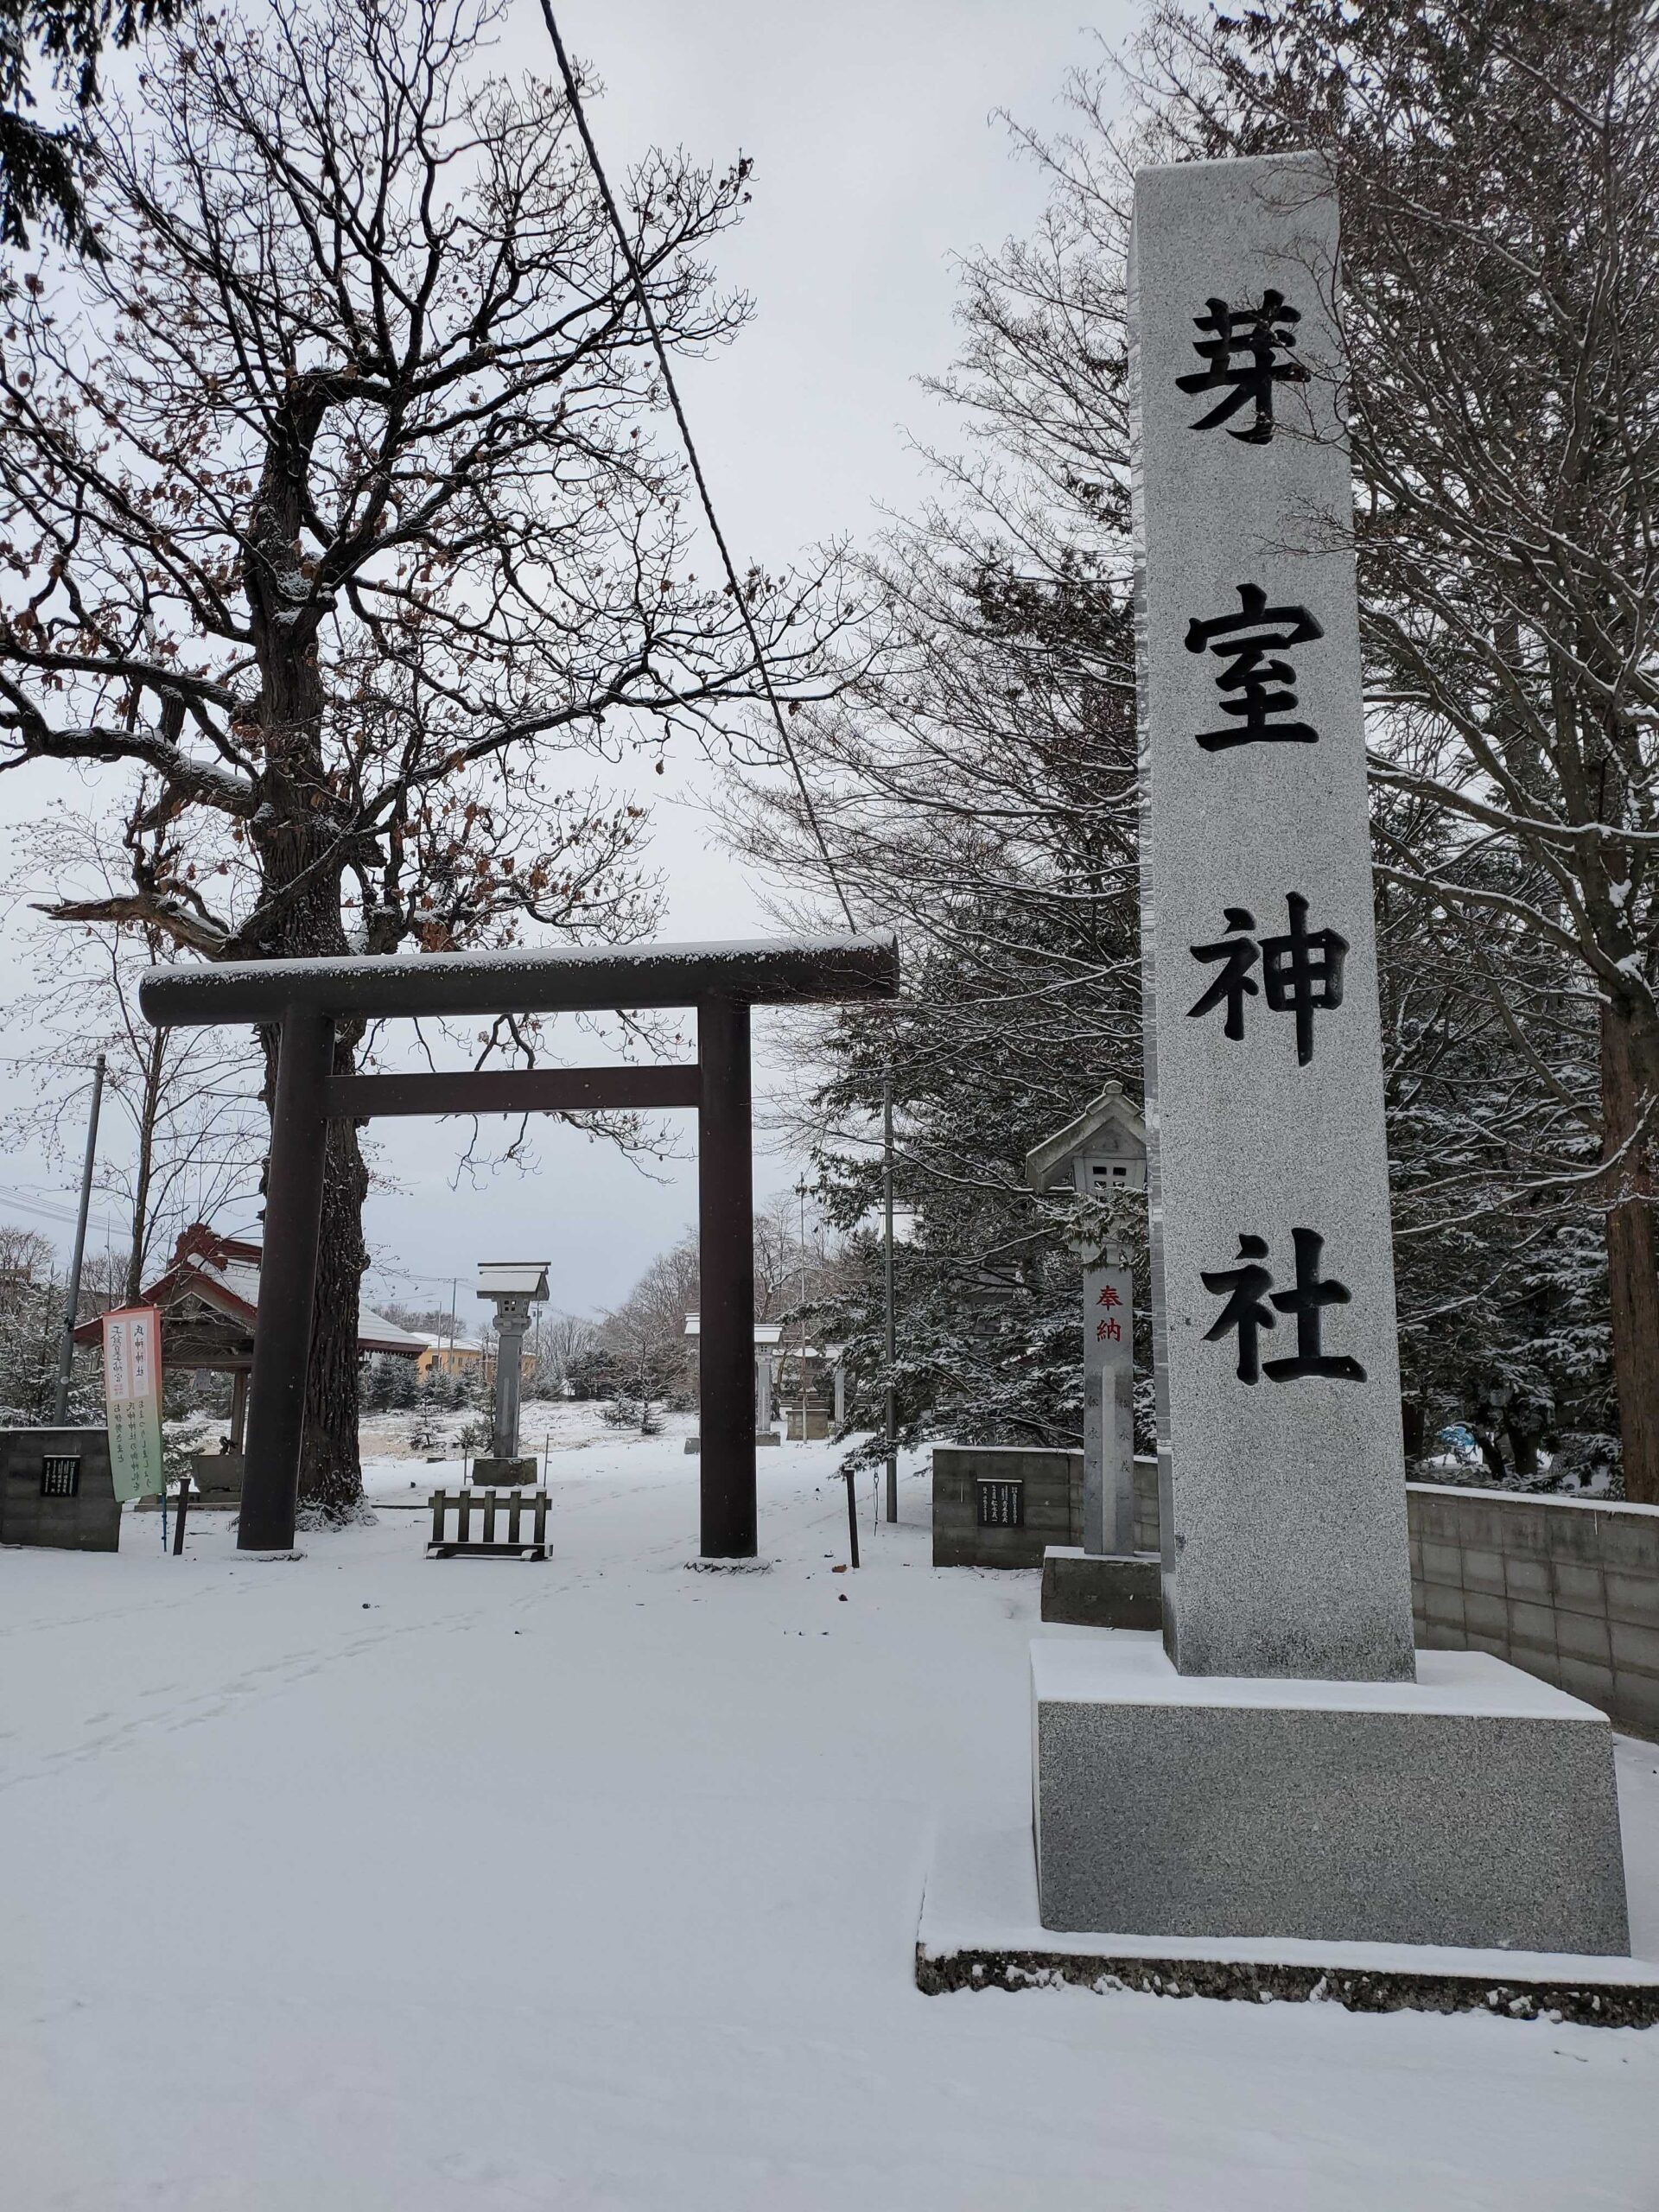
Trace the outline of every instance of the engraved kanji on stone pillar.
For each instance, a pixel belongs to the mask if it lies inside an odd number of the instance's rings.
[[[1414,1665],[1348,454],[1339,405],[1344,370],[1333,304],[1338,250],[1336,199],[1317,156],[1294,155],[1144,169],[1136,179],[1129,297],[1138,586],[1147,1129],[1166,1645],[1183,1674],[1408,1681]]]

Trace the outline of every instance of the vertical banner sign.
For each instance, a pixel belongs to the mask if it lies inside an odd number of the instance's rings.
[[[1340,410],[1344,370],[1335,308],[1337,200],[1318,156],[1293,155],[1147,168],[1136,175],[1129,285],[1139,634],[1147,1084],[1166,1646],[1184,1675],[1408,1681],[1414,1674],[1347,439]]]
[[[164,1492],[161,1408],[160,1313],[156,1308],[139,1306],[114,1311],[103,1316],[103,1338],[108,1434],[115,1496],[122,1502]]]
[[[1135,1552],[1133,1473],[1133,1363],[1132,1274],[1116,1248],[1108,1247],[1099,1265],[1085,1271],[1083,1278],[1084,1407],[1084,1432],[1083,1550],[1092,1555],[1125,1556]]]

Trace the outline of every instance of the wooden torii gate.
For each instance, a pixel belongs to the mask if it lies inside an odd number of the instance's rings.
[[[254,1552],[287,1551],[294,1541],[328,1119],[388,1116],[695,1108],[699,1120],[701,1551],[706,1558],[753,1558],[757,1536],[753,1389],[753,1191],[750,1010],[756,1004],[801,1004],[893,996],[898,988],[898,950],[893,938],[848,936],[728,944],[289,960],[153,969],[140,985],[141,1007],[156,1026],[275,1025],[279,1039],[267,1179],[262,1277],[254,1339],[238,1548]],[[683,1007],[697,1012],[696,1064],[376,1075],[334,1074],[335,1020]]]

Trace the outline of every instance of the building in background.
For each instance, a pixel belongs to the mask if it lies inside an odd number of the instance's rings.
[[[140,1302],[160,1309],[162,1369],[226,1373],[232,1377],[226,1452],[239,1460],[245,1442],[247,1392],[259,1291],[262,1244],[223,1236],[200,1223],[182,1231],[164,1271],[143,1289]],[[359,1309],[359,1348],[361,1357],[392,1356],[417,1364],[429,1348],[423,1338],[367,1309]],[[95,1316],[74,1332],[76,1344],[95,1347],[100,1341],[101,1320]]]

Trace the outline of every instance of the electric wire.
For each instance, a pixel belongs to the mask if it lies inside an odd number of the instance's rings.
[[[761,644],[719,520],[640,267],[613,194],[582,105],[578,83],[556,23],[550,0],[541,0],[541,10],[556,55],[567,99],[612,229],[631,277],[710,531],[715,542],[739,615],[747,637],[778,735],[793,775],[806,817],[850,931],[857,930],[851,907],[830,849],[786,726]]]

